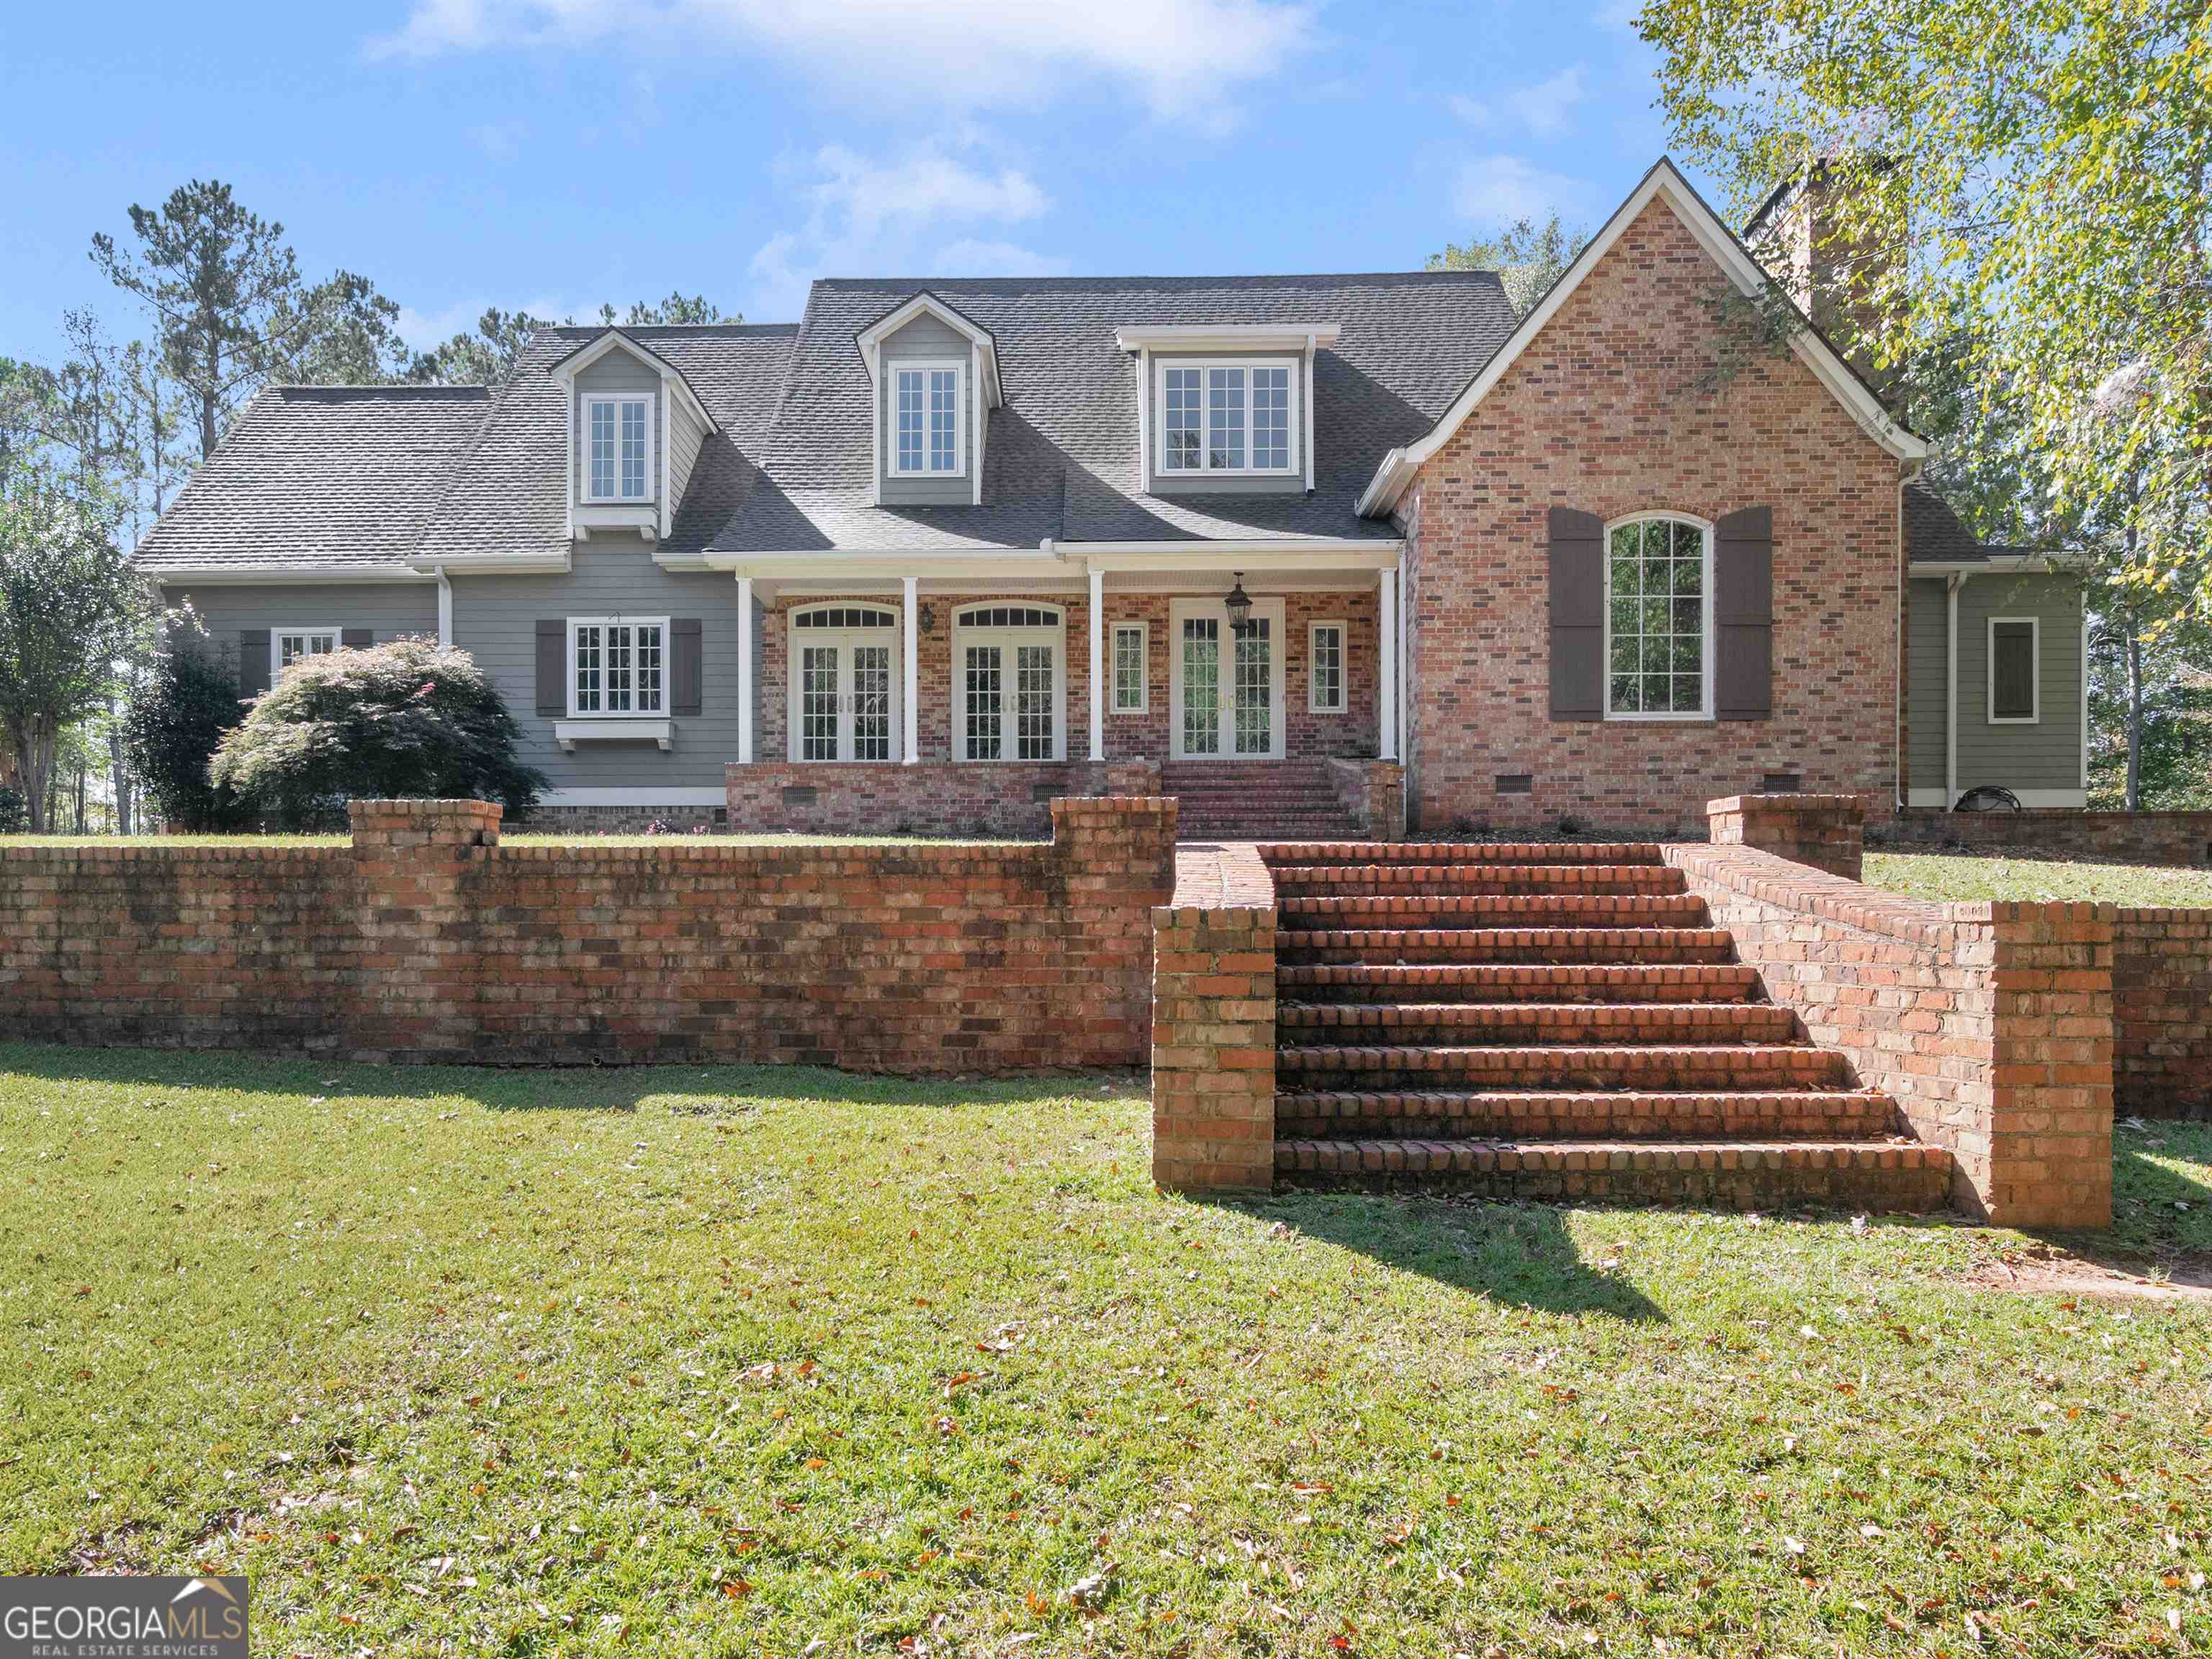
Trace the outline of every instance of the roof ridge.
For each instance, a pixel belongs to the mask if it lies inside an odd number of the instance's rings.
[[[1195,274],[1099,274],[1090,276],[1013,276],[976,275],[820,276],[811,279],[811,286],[838,288],[868,287],[910,287],[925,289],[939,283],[996,284],[1012,289],[1055,287],[1083,288],[1119,283],[1182,283],[1195,284],[1291,283],[1345,283],[1360,282],[1416,280],[1446,282],[1499,276],[1495,268],[1456,268],[1432,270],[1381,270],[1342,272],[1318,271]]]
[[[271,381],[264,389],[281,395],[296,392],[392,394],[431,396],[489,395],[493,389],[488,383],[326,383]]]

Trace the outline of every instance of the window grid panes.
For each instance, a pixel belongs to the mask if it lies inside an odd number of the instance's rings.
[[[1142,713],[1146,705],[1146,636],[1142,625],[1121,624],[1114,628],[1113,674],[1114,708],[1116,713]]]
[[[895,471],[906,474],[956,474],[963,469],[960,446],[960,373],[957,368],[921,366],[898,369],[895,375]]]
[[[861,761],[888,761],[890,757],[891,728],[890,714],[891,701],[890,648],[886,645],[855,647],[854,650],[854,687],[853,758]]]
[[[1343,629],[1338,624],[1316,625],[1312,633],[1311,653],[1311,706],[1318,711],[1336,712],[1344,708],[1343,665]]]
[[[658,714],[663,710],[664,633],[659,624],[586,624],[575,626],[574,650],[575,696],[574,709],[577,714]]]
[[[1253,617],[1235,637],[1235,746],[1238,755],[1267,754],[1272,748],[1273,642],[1270,621],[1265,617]]]
[[[1245,370],[1215,368],[1207,371],[1207,426],[1206,465],[1209,469],[1243,469],[1245,465]]]
[[[961,611],[956,623],[962,628],[1057,628],[1061,619],[1057,612],[1039,607],[1010,606],[981,606]]]
[[[277,636],[279,670],[286,668],[302,657],[331,653],[337,649],[337,633],[330,630],[305,630],[280,633]]]
[[[814,609],[799,613],[794,624],[802,629],[890,628],[896,626],[896,615],[888,611],[864,607],[847,606]]]
[[[599,713],[602,708],[603,656],[601,629],[586,625],[575,630],[575,711],[580,714]]]
[[[588,467],[587,494],[592,500],[643,500],[649,497],[649,421],[647,399],[592,398],[586,401]]]
[[[1649,520],[1616,526],[1608,538],[1607,585],[1608,636],[1608,711],[1618,715],[1699,715],[1705,712],[1705,537],[1700,526],[1675,520]]]
[[[1202,372],[1194,368],[1169,368],[1165,373],[1164,409],[1163,416],[1165,448],[1163,465],[1167,471],[1196,470],[1201,465],[1200,437]]]
[[[1219,622],[1212,617],[1187,617],[1182,623],[1182,715],[1184,752],[1192,755],[1218,754],[1220,747],[1219,667]]]
[[[811,761],[834,761],[838,759],[838,711],[839,649],[831,646],[808,646],[802,650],[801,687],[801,758]]]
[[[590,495],[595,498],[611,498],[615,495],[617,460],[616,410],[612,403],[601,401],[589,404],[590,434]]]
[[[1285,470],[1290,465],[1289,419],[1290,371],[1282,368],[1261,368],[1252,370],[1252,465],[1255,468]]]
[[[896,375],[897,423],[897,471],[915,473],[922,470],[924,374],[919,370],[902,370]]]
[[[1001,757],[1001,647],[970,645],[965,651],[965,707],[967,759],[995,760]]]
[[[936,370],[930,373],[930,428],[929,470],[933,472],[954,472],[959,470],[957,440],[957,374],[951,370]]]
[[[647,495],[647,464],[646,406],[642,401],[626,401],[621,404],[622,495],[627,499],[641,499]]]
[[[1017,647],[1016,722],[1018,758],[1023,760],[1051,760],[1054,757],[1054,647],[1048,645],[1024,645]]]

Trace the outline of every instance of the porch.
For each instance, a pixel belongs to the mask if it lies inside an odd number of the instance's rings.
[[[1352,543],[1326,547],[1042,550],[1034,554],[887,561],[833,554],[793,562],[752,557],[732,568],[740,588],[740,752],[726,770],[731,829],[858,834],[1043,834],[1052,795],[1171,793],[1184,799],[1191,834],[1308,838],[1388,834],[1403,816],[1397,763],[1404,696],[1397,544]]]

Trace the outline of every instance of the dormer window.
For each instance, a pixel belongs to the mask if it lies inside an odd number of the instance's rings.
[[[893,472],[899,476],[955,476],[963,472],[965,441],[963,365],[956,361],[896,363],[893,366],[896,419]]]
[[[584,399],[587,501],[643,501],[650,499],[652,398],[648,397],[586,395]]]
[[[1298,364],[1289,360],[1232,362],[1167,359],[1160,362],[1158,407],[1161,410],[1160,471],[1170,473],[1287,474],[1298,469],[1300,458],[1294,427]]]

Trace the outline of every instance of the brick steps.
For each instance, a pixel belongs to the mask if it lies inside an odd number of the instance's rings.
[[[1596,927],[1698,926],[1707,921],[1704,901],[1687,894],[1542,893],[1527,894],[1440,892],[1419,894],[1381,893],[1352,896],[1278,896],[1278,914],[1289,927],[1328,929],[1384,928],[1522,926]]]
[[[1751,1209],[1771,1207],[1778,1202],[1909,1213],[1943,1209],[1950,1187],[1950,1158],[1942,1149],[1912,1142],[1727,1141],[1635,1143],[1598,1141],[1495,1142],[1413,1139],[1389,1140],[1278,1139],[1275,1165],[1278,1179],[1322,1189],[1447,1192],[1498,1199],[1548,1199]]]
[[[1465,963],[1724,963],[1733,956],[1733,941],[1725,931],[1706,927],[1629,928],[1610,927],[1376,928],[1286,928],[1278,934],[1279,959],[1293,963],[1436,965]]]
[[[1679,895],[1686,890],[1682,873],[1670,867],[1634,865],[1477,864],[1461,865],[1352,866],[1287,866],[1272,872],[1279,897],[1355,897],[1373,896],[1527,895],[1546,894]]]
[[[1407,964],[1351,962],[1338,963],[1284,963],[1275,975],[1279,1000],[1304,1004],[1326,1000],[1340,1005],[1480,1002],[1724,1003],[1748,1001],[1759,989],[1754,969],[1735,963],[1488,963]]]
[[[1559,1046],[1789,1044],[1799,1035],[1796,1017],[1788,1011],[1765,1003],[1497,1003],[1330,1004],[1278,1003],[1279,1041],[1285,1043]]]
[[[1464,1092],[1318,1091],[1278,1095],[1276,1110],[1277,1135],[1285,1139],[1384,1139],[1407,1138],[1571,1140],[1872,1139],[1887,1136],[1897,1127],[1896,1108],[1888,1097],[1874,1091],[1553,1091],[1497,1090]]]
[[[1179,836],[1184,840],[1264,840],[1289,842],[1340,842],[1353,830],[1325,762],[1257,762],[1226,760],[1176,763],[1163,767],[1161,791],[1179,799]]]
[[[1346,842],[1262,847],[1277,888],[1275,1168],[1278,1179],[1307,1186],[1749,1207],[1803,1203],[1913,1212],[1942,1207],[1951,1188],[1950,1155],[1893,1134],[1901,1115],[1889,1096],[1855,1088],[1843,1057],[1809,1045],[1794,1015],[1764,1000],[1755,972],[1735,962],[1734,944],[1656,847],[1427,844],[1388,847]]]
[[[1293,1078],[1301,1089],[1323,1086],[1322,1079],[1344,1079],[1344,1087],[1389,1088],[1448,1086],[1570,1090],[1834,1090],[1848,1085],[1848,1070],[1839,1055],[1802,1045],[1736,1046],[1490,1046],[1291,1044],[1278,1048],[1277,1075]]]

